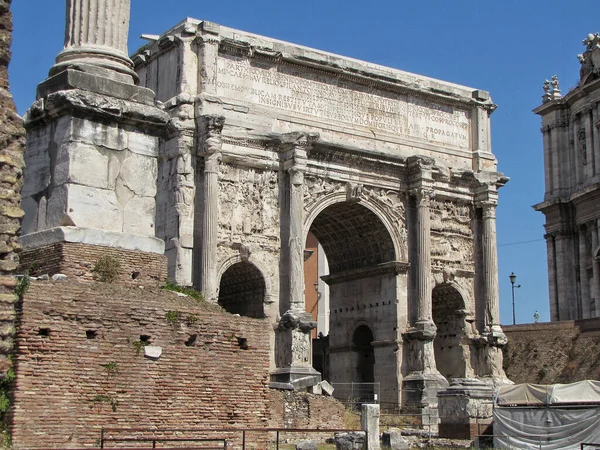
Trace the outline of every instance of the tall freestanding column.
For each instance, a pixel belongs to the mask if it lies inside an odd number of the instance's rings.
[[[84,255],[80,261],[93,266],[99,256],[93,256],[87,245],[146,253],[145,258],[123,257],[128,266],[121,269],[122,279],[138,283],[165,278],[164,241],[156,238],[156,204],[159,143],[166,134],[169,115],[155,105],[154,91],[134,85],[135,74],[127,54],[127,41],[130,0],[68,0],[65,45],[50,72],[50,77],[38,86],[38,99],[24,116],[27,135],[26,166],[22,193],[25,215],[21,240],[24,249],[22,262],[25,266],[32,260],[41,259],[44,273],[61,271],[78,276],[65,261],[50,261],[36,253],[49,244],[56,244]]]
[[[282,254],[281,270],[286,274],[288,290],[283,292],[280,302],[283,313],[278,326],[277,333],[276,370],[270,375],[275,387],[282,383],[295,389],[300,389],[316,385],[321,381],[321,376],[312,366],[312,351],[311,330],[316,327],[311,314],[306,311],[304,295],[304,239],[303,192],[304,176],[307,166],[307,149],[318,136],[298,133],[291,133],[281,137],[281,149],[285,156],[283,167],[289,181],[287,188],[288,195],[287,200],[288,211],[287,220],[282,221],[282,236],[287,236],[287,245]]]
[[[104,72],[104,76],[110,75],[119,81],[132,83],[138,77],[133,70],[133,64],[127,53],[127,46],[130,12],[130,0],[66,0],[67,9],[64,48],[57,57],[55,65],[49,74],[53,75],[70,66],[89,66],[106,68],[120,75]]]
[[[410,327],[404,335],[408,370],[408,374],[403,381],[403,402],[405,406],[424,410],[432,421],[432,425],[437,425],[437,392],[448,385],[447,381],[439,372],[436,367],[433,342],[436,335],[436,326],[432,319],[432,286],[431,259],[430,203],[433,196],[432,179],[433,160],[420,157],[411,157],[408,161],[409,181],[414,187],[409,193],[412,205],[409,231],[414,235],[413,244],[410,250],[412,290],[412,298],[409,298],[409,315]]]
[[[204,121],[203,140],[200,156],[204,156],[203,183],[203,210],[200,271],[201,271],[200,287],[207,300],[217,303],[217,249],[218,227],[218,177],[222,144],[221,134],[225,119],[221,116],[206,116]]]

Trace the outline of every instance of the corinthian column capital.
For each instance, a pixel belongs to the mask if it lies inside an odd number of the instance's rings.
[[[225,119],[223,116],[208,115],[202,118],[200,125],[202,138],[200,139],[201,145],[198,152],[198,155],[207,157],[216,153],[220,153],[222,148],[222,130],[224,125]]]
[[[483,201],[476,203],[476,206],[482,210],[482,216],[485,220],[485,218],[495,219],[496,217],[496,212],[497,202],[493,201]]]
[[[409,191],[409,194],[415,198],[417,206],[430,207],[431,203],[435,197],[435,193],[434,190],[427,188],[416,188]]]

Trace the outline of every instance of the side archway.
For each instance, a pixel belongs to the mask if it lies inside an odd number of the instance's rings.
[[[437,369],[446,379],[466,377],[465,351],[466,325],[465,319],[466,315],[464,298],[456,287],[448,283],[443,283],[435,287],[432,292],[432,304],[433,320],[437,328],[436,337],[434,341],[434,352]]]
[[[220,279],[218,303],[229,313],[236,314],[243,316],[257,318],[264,318],[264,303],[267,291],[265,280],[260,270],[253,264],[249,262],[241,260],[230,265],[223,272]]]
[[[375,366],[374,350],[372,344],[374,337],[372,332],[369,326],[362,324],[354,330],[352,338],[352,347],[356,354],[356,363],[355,367],[356,373],[355,378],[358,383],[374,383],[374,364]]]

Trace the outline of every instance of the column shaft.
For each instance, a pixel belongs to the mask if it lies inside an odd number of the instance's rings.
[[[598,104],[592,108],[592,136],[590,144],[591,148],[590,154],[593,159],[594,167],[594,175],[600,173],[600,128],[597,124],[599,119],[598,108]]]
[[[64,47],[74,47],[104,46],[120,52],[127,56],[127,46],[130,11],[130,0],[69,0],[67,4],[67,18]]]
[[[587,271],[587,260],[586,237],[587,230],[585,226],[581,226],[579,229],[579,260],[580,296],[581,318],[587,318],[591,317],[590,312],[590,296],[589,283]]]
[[[486,325],[492,327],[500,325],[498,280],[498,260],[497,256],[495,203],[490,202],[482,204],[482,248],[483,270],[482,285],[483,295],[486,306]]]
[[[600,317],[600,260],[595,256],[594,252],[598,250],[599,242],[598,228],[597,221],[594,221],[592,227],[592,247],[593,281],[593,291],[591,296],[594,300],[595,312],[595,317]]]
[[[58,73],[73,65],[89,65],[110,70],[102,75],[111,78],[111,73],[117,72],[112,77],[121,82],[131,83],[138,78],[133,69],[133,63],[128,57],[127,41],[128,37],[130,12],[130,0],[66,0],[67,7],[64,48],[56,58],[56,63],[50,71],[51,76]]]
[[[222,145],[221,134],[225,119],[221,116],[204,116],[200,125],[204,128],[203,145],[200,153],[204,158],[203,189],[203,212],[200,263],[200,287],[207,301],[218,302],[217,292],[218,288],[217,281],[217,262],[218,218],[218,177]]]
[[[558,297],[557,282],[556,278],[557,274],[555,252],[555,243],[553,234],[548,234],[544,237],[546,238],[547,252],[548,276],[549,287],[550,309],[550,321],[558,321],[559,319]]]
[[[296,167],[289,169],[290,179],[290,204],[289,219],[290,223],[289,250],[289,257],[290,303],[291,309],[304,310],[304,268],[303,215],[303,192],[302,188],[304,179],[304,172]]]
[[[417,245],[417,262],[416,297],[418,316],[419,321],[427,320],[430,321],[432,317],[432,290],[431,267],[431,247],[430,224],[430,200],[432,195],[432,191],[422,189],[417,191],[417,225],[416,229]]]
[[[214,153],[205,156],[204,179],[203,187],[204,197],[204,205],[202,243],[201,262],[202,284],[201,289],[207,300],[217,302],[217,289],[216,285],[217,273],[217,249],[218,227],[218,173],[220,153]]]

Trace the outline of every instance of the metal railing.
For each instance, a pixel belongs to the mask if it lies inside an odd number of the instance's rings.
[[[250,444],[252,449],[256,443],[248,439],[252,434],[275,433],[274,442],[267,438],[258,443],[271,442],[278,450],[282,439],[282,435],[300,433],[306,436],[307,434],[360,432],[365,434],[365,440],[368,440],[368,434],[365,430],[349,429],[314,429],[292,428],[199,428],[177,429],[117,428],[101,428],[99,443],[101,448],[109,450],[108,444],[112,442],[131,443],[152,443],[152,448],[158,448],[156,445],[162,442],[223,442],[223,446],[215,447],[186,447],[186,449],[200,449],[205,450],[212,449],[219,450],[223,449],[230,450],[237,448],[243,450]],[[208,438],[200,435],[208,434],[221,436]],[[165,437],[170,434],[180,434],[176,437]],[[139,433],[139,437],[131,436]],[[117,436],[121,433],[125,436]]]
[[[338,400],[346,405],[355,409],[357,405],[366,403],[377,404],[380,400],[380,382],[351,382],[347,383],[332,383],[334,390],[333,396]]]

